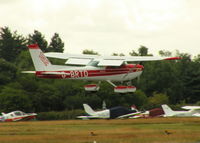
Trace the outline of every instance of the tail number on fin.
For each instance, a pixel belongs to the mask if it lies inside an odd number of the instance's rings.
[[[88,71],[70,71],[70,74],[71,78],[75,78],[84,77],[88,77]]]
[[[39,56],[40,60],[44,63],[45,66],[49,65],[49,60],[46,58],[42,52],[40,52]]]

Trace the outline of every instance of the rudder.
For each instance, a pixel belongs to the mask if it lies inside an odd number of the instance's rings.
[[[37,44],[32,44],[28,46],[31,57],[36,71],[44,71],[51,70],[51,68],[52,66],[50,62],[46,57],[42,51]]]
[[[90,115],[94,115],[95,113],[95,111],[87,104],[83,104],[84,109],[86,113]]]
[[[174,114],[174,112],[168,105],[164,104],[165,105],[161,105],[164,112],[166,116],[173,116]]]

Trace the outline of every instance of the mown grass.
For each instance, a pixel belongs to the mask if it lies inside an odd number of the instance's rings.
[[[81,120],[73,120],[51,121],[40,121],[22,122],[0,123],[0,143],[92,143],[94,140],[98,143],[195,143],[200,142],[200,118],[155,118],[153,119],[135,119],[113,120],[89,120],[85,121]],[[91,134],[92,131],[95,134]],[[168,132],[169,134],[165,133]]]

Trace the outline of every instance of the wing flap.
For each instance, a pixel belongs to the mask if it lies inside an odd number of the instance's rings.
[[[100,63],[99,61],[98,66],[121,66],[124,61],[125,60],[112,60],[102,59],[104,60],[100,60]]]
[[[76,58],[69,58],[65,63],[65,64],[76,65],[86,65],[92,60],[90,59]]]

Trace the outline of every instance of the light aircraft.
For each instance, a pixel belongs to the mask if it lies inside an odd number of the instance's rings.
[[[136,91],[136,87],[131,85],[131,80],[140,76],[144,68],[141,64],[128,64],[127,62],[155,61],[162,60],[176,60],[181,58],[175,57],[165,58],[161,57],[143,56],[128,56],[130,57],[122,56],[110,56],[86,55],[73,55],[69,54],[52,52],[44,54],[38,46],[37,44],[33,44],[28,46],[34,65],[36,71],[23,71],[23,73],[34,73],[37,77],[41,78],[64,79],[80,80],[97,81],[106,81],[114,86],[114,92],[123,93],[132,92]],[[56,58],[61,59],[67,59],[66,63],[64,63],[68,65],[52,65],[46,57]],[[100,87],[99,88],[99,84],[90,84],[85,86],[85,91],[98,91]],[[116,81],[124,82],[128,83],[125,85],[116,85],[112,82],[118,82]]]
[[[23,121],[28,120],[35,119],[37,114],[35,113],[25,113],[21,111],[15,111],[11,112],[6,114],[7,113],[2,113],[2,116],[0,116],[0,121],[4,122],[11,121]]]
[[[117,119],[123,118],[127,118],[140,114],[140,112],[136,110],[138,109],[132,109],[134,108],[129,109],[119,106],[108,109],[103,110],[99,111],[95,111],[87,104],[83,104],[83,105],[85,112],[89,115],[87,116],[79,116],[76,118],[85,119],[112,119],[119,118]]]
[[[173,111],[168,105],[164,104],[165,105],[161,105],[163,109],[165,114],[164,116],[167,117],[175,116],[180,117],[200,117],[200,106],[183,106],[182,108],[187,110],[189,111]]]
[[[141,114],[136,115],[130,118],[150,118],[159,117],[163,117],[164,113],[163,109],[161,108],[155,108],[150,110],[142,112],[141,113]]]

